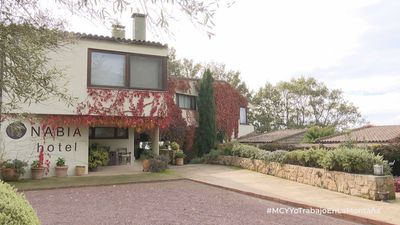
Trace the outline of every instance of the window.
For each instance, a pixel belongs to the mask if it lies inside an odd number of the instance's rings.
[[[177,94],[177,104],[180,108],[185,109],[196,110],[196,97],[194,96],[179,94]]]
[[[138,56],[130,55],[130,87],[136,88],[155,89],[162,89],[162,85],[163,81],[162,76],[162,60],[159,58],[150,57],[142,56]]]
[[[249,124],[247,122],[247,108],[245,108],[241,107],[240,110],[240,124],[245,125]]]
[[[91,127],[89,131],[89,138],[94,139],[128,139],[128,129],[126,128],[105,127]]]
[[[166,74],[166,57],[145,55],[140,55],[127,53],[106,51],[89,49],[89,55],[88,86],[99,86],[142,89],[165,90]]]
[[[91,85],[108,86],[124,86],[125,80],[125,55],[107,53],[99,52],[92,52],[91,59]]]

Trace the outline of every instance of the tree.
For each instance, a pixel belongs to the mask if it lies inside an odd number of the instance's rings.
[[[208,68],[212,73],[215,80],[222,80],[227,82],[233,87],[241,93],[241,94],[249,99],[251,99],[252,94],[249,90],[246,83],[241,79],[240,75],[241,75],[239,71],[229,70],[226,69],[226,65],[222,63],[209,63],[204,66],[204,68]]]
[[[215,106],[213,85],[213,79],[211,71],[207,69],[204,73],[201,81],[200,86],[198,98],[199,119],[198,124],[199,124],[198,128],[196,132],[196,145],[197,155],[200,157],[209,152],[214,146],[216,138]]]
[[[168,67],[169,75],[178,77],[189,78],[198,78],[199,74],[202,69],[203,68],[201,64],[197,63],[190,59],[185,58],[181,59],[177,59],[176,54],[176,50],[173,48],[169,49]]]
[[[320,82],[313,78],[307,78],[302,77],[286,82],[280,82],[274,86],[268,83],[255,94],[251,102],[255,107],[250,118],[258,131],[262,132],[280,129],[301,128],[309,127],[314,125],[324,127],[330,126],[340,130],[347,128],[358,123],[362,123],[361,115],[356,107],[351,103],[345,100],[341,91],[336,89],[330,90],[324,83]]]
[[[303,141],[306,143],[311,143],[320,138],[329,136],[334,134],[335,132],[335,131],[334,127],[326,126],[328,127],[313,126],[309,128],[305,134],[304,139]]]

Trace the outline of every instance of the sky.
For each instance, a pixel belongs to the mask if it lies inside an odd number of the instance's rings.
[[[356,105],[366,121],[376,125],[385,124],[400,124],[400,63],[400,1],[396,0],[278,0],[238,0],[229,8],[219,8],[215,18],[215,36],[210,39],[201,29],[196,29],[188,20],[177,20],[170,23],[174,37],[161,38],[162,42],[176,49],[178,58],[188,58],[198,62],[217,62],[226,64],[228,69],[240,71],[242,78],[255,92],[267,82],[276,83],[301,76],[314,77],[323,82],[330,88],[341,89],[344,93],[345,98]],[[69,29],[73,31],[109,35],[109,28],[71,17]],[[131,33],[131,19],[128,15],[121,19],[122,24],[127,26],[127,38]],[[154,36],[150,34],[148,40],[160,41]]]

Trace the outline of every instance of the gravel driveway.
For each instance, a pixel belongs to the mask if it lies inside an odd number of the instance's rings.
[[[295,214],[267,214],[267,208],[291,207],[284,205],[256,198],[190,181],[177,181],[134,184],[125,185],[92,187],[35,191],[29,191],[25,192],[27,198],[36,210],[43,225],[50,224],[87,225],[96,224],[125,224],[154,225],[183,224],[187,225],[196,224],[234,225],[257,224],[312,224],[337,225],[356,224],[328,216]]]

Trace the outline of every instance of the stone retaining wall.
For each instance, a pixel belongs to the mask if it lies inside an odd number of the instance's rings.
[[[354,196],[375,200],[381,200],[382,192],[389,192],[389,199],[395,199],[394,185],[393,176],[380,176],[357,174],[333,171],[328,171],[324,169],[277,163],[273,162],[267,162],[260,160],[230,156],[219,156],[209,163],[225,165],[235,166],[255,171],[306,184],[324,188],[330,190],[339,192]]]

